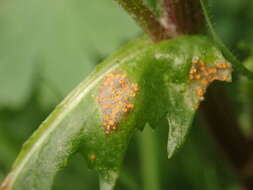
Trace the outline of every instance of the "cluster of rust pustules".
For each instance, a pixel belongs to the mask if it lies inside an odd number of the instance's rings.
[[[195,92],[198,97],[200,101],[204,99],[204,95],[209,84],[215,80],[226,81],[231,81],[230,74],[231,67],[230,63],[223,61],[224,62],[219,62],[215,64],[211,65],[204,62],[199,59],[193,59],[192,64],[191,71],[190,69],[189,77],[191,81],[196,81],[197,83],[195,88]]]
[[[103,122],[102,126],[104,130],[107,135],[116,130],[122,117],[128,113],[134,108],[133,99],[136,95],[137,91],[138,93],[139,88],[137,83],[130,83],[125,73],[117,72],[113,73],[111,73],[106,75],[102,81],[102,83],[99,89],[98,95],[96,98],[98,102],[101,107],[103,118]]]

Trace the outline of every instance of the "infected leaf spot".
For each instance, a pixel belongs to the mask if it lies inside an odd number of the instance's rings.
[[[189,74],[189,78],[191,81],[192,88],[194,92],[197,97],[197,101],[196,105],[193,106],[193,109],[197,109],[200,101],[204,100],[204,95],[209,84],[213,82],[214,80],[227,81],[227,82],[231,81],[231,70],[232,72],[231,64],[227,62],[223,61],[224,62],[218,62],[214,64],[208,64],[202,61],[198,58],[194,58],[192,61],[192,66]]]
[[[96,158],[96,154],[91,154],[88,156],[90,160],[96,160],[97,156]]]
[[[136,83],[130,83],[125,73],[117,72],[113,73],[111,73],[106,75],[103,80],[101,86],[100,85],[98,96],[96,97],[97,101],[101,107],[103,118],[102,117],[103,122],[102,127],[104,128],[105,134],[109,134],[116,130],[122,117],[128,113],[134,108],[134,103],[133,105],[132,101],[139,89],[138,84]]]
[[[11,181],[11,174],[9,174],[5,179],[0,187],[0,190],[5,190],[9,189]]]

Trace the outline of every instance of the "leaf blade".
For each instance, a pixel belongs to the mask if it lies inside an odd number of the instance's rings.
[[[213,69],[217,66],[228,65],[221,53],[210,40],[202,36],[185,36],[155,44],[145,37],[131,43],[97,67],[95,71],[58,105],[54,111],[29,140],[23,148],[10,174],[6,179],[7,183],[2,185],[2,190],[6,184],[10,186],[5,189],[24,190],[46,190],[50,188],[56,174],[67,162],[68,157],[75,151],[81,151],[91,168],[99,173],[101,190],[113,189],[116,182],[127,146],[132,135],[137,129],[142,129],[147,122],[154,127],[163,119],[167,118],[170,124],[170,131],[168,145],[168,152],[170,157],[181,146],[188,131],[197,107],[204,96],[197,91],[200,86],[205,93],[207,85],[214,80],[219,79],[225,81],[231,78],[221,79],[226,75],[230,75],[230,68],[213,73],[203,77],[211,77],[209,82],[203,86],[200,80],[190,80],[189,73],[203,61],[207,70]],[[116,119],[108,120],[118,122],[117,130],[113,130],[107,135],[104,116],[111,116],[111,111],[103,108],[105,100],[98,101],[97,98],[104,98],[109,94],[111,96],[114,90],[121,90],[120,85],[110,87],[105,85],[106,79],[110,78],[109,83],[119,82],[117,78],[124,75],[127,79],[122,81],[127,87],[128,92],[121,92],[120,101],[124,102],[124,106],[131,105],[135,109],[123,111],[123,106],[117,112],[120,116]],[[136,93],[130,85],[136,85],[141,89]],[[132,100],[128,101],[132,92]],[[110,103],[113,99],[106,99]],[[124,96],[128,99],[123,101]],[[117,107],[116,103],[113,107]]]

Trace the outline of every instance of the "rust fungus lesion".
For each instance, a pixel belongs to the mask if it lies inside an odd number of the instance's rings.
[[[96,99],[101,108],[102,113],[102,117],[103,122],[102,126],[104,129],[106,135],[110,134],[117,129],[121,119],[125,115],[131,111],[134,107],[133,99],[136,95],[139,90],[139,87],[137,83],[131,83],[128,79],[126,74],[119,71],[107,74],[103,79],[99,89]]]
[[[213,64],[207,63],[198,58],[194,58],[192,61],[192,65],[191,69],[189,73],[189,77],[193,91],[197,97],[198,102],[204,100],[204,95],[209,84],[216,80],[230,82],[231,80],[231,74],[232,68],[230,63],[225,61],[223,61],[217,62]],[[195,109],[199,106],[194,106]]]
[[[97,159],[97,158],[96,154],[92,153],[93,154],[89,154],[88,157],[89,159],[93,161]]]
[[[0,186],[0,190],[5,190],[10,189],[12,177],[12,173],[10,173],[4,180],[1,186],[1,183]]]

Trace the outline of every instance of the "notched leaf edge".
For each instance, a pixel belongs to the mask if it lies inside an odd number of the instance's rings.
[[[191,67],[189,73],[188,84],[180,84],[182,85],[174,84],[169,84],[170,92],[169,91],[170,99],[171,103],[172,101],[172,106],[167,116],[169,127],[168,144],[167,146],[168,158],[171,158],[177,149],[181,146],[184,141],[197,109],[202,101],[204,100],[204,95],[206,92],[208,87],[212,82],[216,80],[226,82],[232,82],[232,77],[231,75],[232,71],[232,67],[230,63],[225,60],[222,56],[213,62],[205,62],[202,57],[194,56],[192,60]]]

